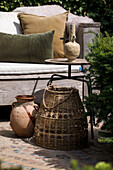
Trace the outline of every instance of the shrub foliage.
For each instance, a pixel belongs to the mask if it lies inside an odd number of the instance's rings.
[[[94,166],[90,166],[86,165],[81,168],[78,167],[78,162],[76,160],[72,160],[71,162],[72,166],[72,170],[113,170],[113,168],[111,164],[109,163],[103,162],[99,162]]]
[[[86,58],[88,61],[90,65],[90,66],[87,71],[87,78],[89,85],[90,83],[92,88],[91,90],[93,93],[89,96],[91,97],[86,97],[86,99],[85,103],[88,111],[92,110],[95,112],[97,119],[98,117],[98,122],[101,122],[103,119],[104,123],[103,128],[108,130],[112,132],[113,134],[113,79],[113,37],[111,37],[106,33],[105,32],[106,36],[105,36],[101,33],[100,36],[96,35],[97,36],[93,39],[93,43],[92,44],[88,44],[89,50],[87,54],[86,53]]]

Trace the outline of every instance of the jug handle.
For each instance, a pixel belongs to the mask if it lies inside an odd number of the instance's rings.
[[[14,108],[17,102],[13,102],[12,105],[12,110]]]

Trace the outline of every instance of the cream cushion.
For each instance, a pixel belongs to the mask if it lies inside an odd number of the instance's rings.
[[[3,75],[9,74],[7,75],[16,74],[22,74],[20,75],[29,74],[37,74],[38,77],[38,74],[49,73],[67,72],[68,68],[68,66],[66,65],[61,65],[45,64],[39,64],[23,63],[12,63],[0,62],[0,74]],[[80,65],[72,65],[72,72],[79,72],[80,70]]]
[[[12,34],[21,34],[21,30],[18,18],[17,17],[18,12],[0,12],[0,32]]]
[[[51,16],[60,14],[66,12],[66,10],[62,7],[58,5],[45,5],[41,6],[36,6],[22,7],[18,7],[13,11],[15,12],[19,12],[23,13],[36,15],[41,16]],[[77,29],[78,29],[79,24],[82,23],[92,23],[94,22],[93,19],[86,16],[85,17],[76,15],[71,13],[70,12],[68,16],[67,27],[68,25],[68,28],[71,23],[75,24]]]

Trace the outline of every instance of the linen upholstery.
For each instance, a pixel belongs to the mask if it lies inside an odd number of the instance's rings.
[[[22,34],[20,25],[19,21],[17,17],[18,12],[0,12],[0,32],[2,32],[12,34]]]
[[[18,62],[43,63],[45,59],[52,58],[53,56],[53,41],[54,31],[51,31],[49,32],[37,34],[21,35],[13,35],[4,33],[0,33],[0,61],[13,62]]]
[[[18,74],[20,75],[37,74],[35,75],[40,74],[45,74],[43,73],[47,74],[50,73],[48,74],[56,73],[67,72],[68,68],[68,66],[66,65],[58,65],[48,64],[44,64],[28,63],[14,63],[4,62],[0,62],[0,74],[5,75],[10,75],[14,74],[18,75]],[[72,65],[71,69],[73,73],[74,72],[79,72],[80,70],[80,65]],[[5,79],[5,76],[4,77]]]
[[[65,36],[65,30],[66,22],[68,14],[68,12],[66,12],[64,13],[52,16],[47,17],[43,16],[39,16],[27,14],[22,13],[18,14],[18,18],[19,18],[22,30],[23,35],[24,34],[41,33],[53,30],[55,30],[53,45],[54,51],[54,58],[59,58],[64,57],[64,44],[63,40],[59,39]]]
[[[58,14],[66,12],[66,10],[62,7],[58,5],[43,5],[41,6],[32,6],[20,7],[16,7],[18,8],[14,9],[14,12],[24,13],[36,15],[41,16],[49,16],[58,15]],[[93,19],[86,16],[80,16],[73,14],[70,12],[68,16],[67,24],[67,28],[68,30],[66,31],[69,31],[69,25],[71,24],[75,24],[76,26],[77,32],[78,30],[79,24],[82,23],[94,23]]]

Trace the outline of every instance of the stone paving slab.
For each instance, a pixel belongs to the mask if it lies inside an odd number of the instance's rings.
[[[20,165],[25,169],[30,170],[28,169],[37,170],[56,170],[61,169],[70,170],[71,166],[70,162],[73,158],[74,159],[78,160],[79,166],[81,167],[85,165],[94,165],[98,162],[100,161],[104,161],[109,162],[113,164],[113,149],[110,145],[102,144],[101,144],[97,142],[98,136],[98,132],[99,128],[94,128],[95,135],[95,139],[91,139],[90,130],[90,125],[89,128],[89,143],[88,147],[80,150],[65,151],[53,150],[42,148],[36,145],[35,146],[35,142],[34,137],[30,138],[21,138],[17,137],[13,131],[10,126],[10,122],[8,121],[0,121],[0,158],[2,162],[3,167],[16,166],[20,166]]]

